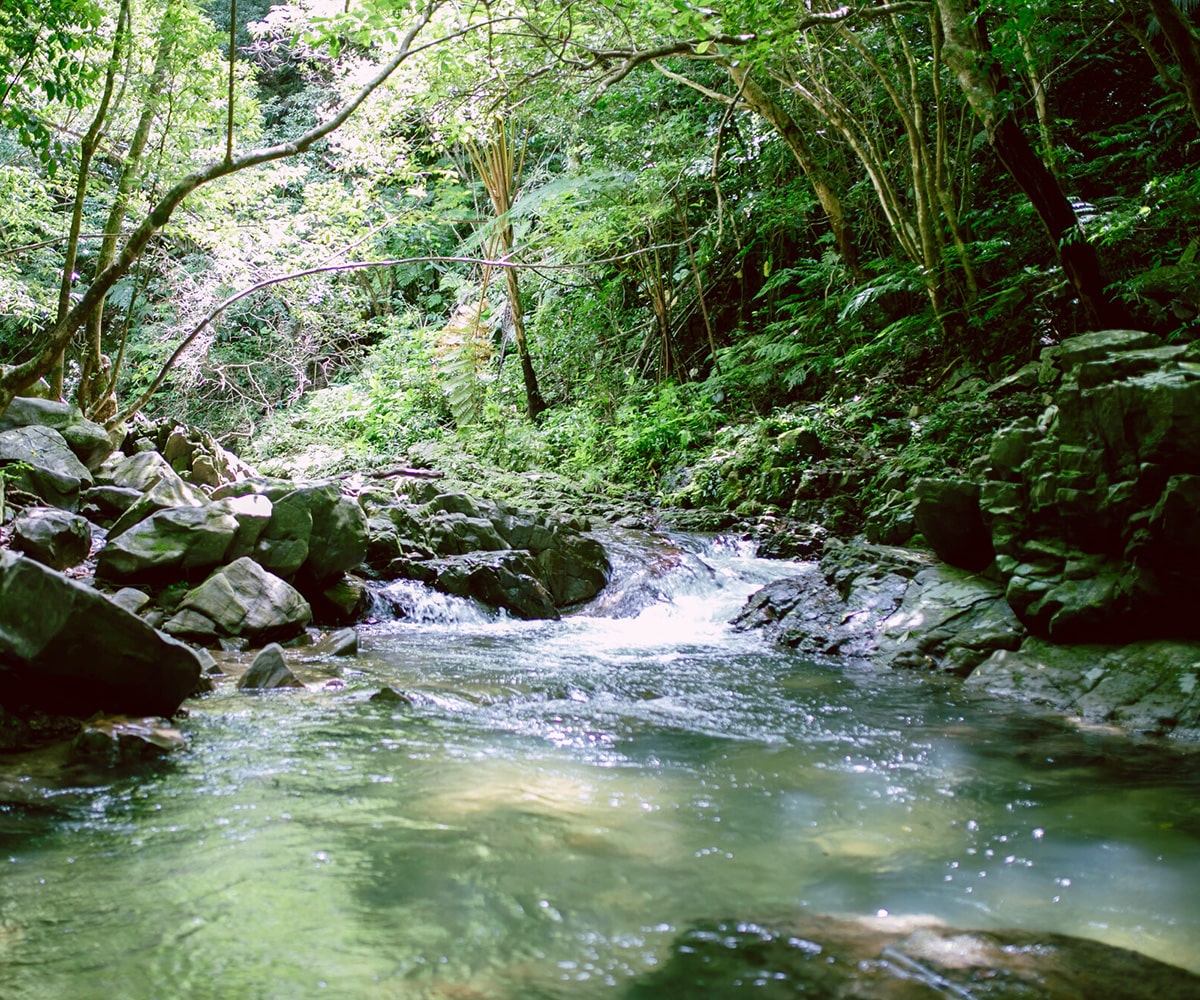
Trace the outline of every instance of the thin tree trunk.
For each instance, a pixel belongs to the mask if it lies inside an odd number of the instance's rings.
[[[1089,327],[1122,326],[1122,310],[1106,295],[1097,255],[1083,233],[1073,209],[1052,173],[1047,169],[1011,112],[1004,109],[1000,96],[1005,84],[991,57],[984,14],[975,7],[974,0],[936,0],[945,38],[944,55],[983,126],[990,146],[1035,209],[1046,230],[1067,277],[1077,294]]]
[[[805,174],[829,222],[840,257],[855,280],[860,281],[864,277],[859,261],[853,234],[832,181],[813,153],[801,128],[783,106],[773,100],[751,76],[745,64],[731,65],[726,67],[731,78],[741,90],[743,98],[750,108],[773,126],[790,150]]]
[[[70,311],[70,295],[75,273],[84,205],[90,173],[90,164],[101,138],[109,110],[122,53],[129,27],[130,0],[122,0],[117,19],[113,45],[106,69],[105,82],[100,104],[80,145],[80,159],[76,181],[76,187],[57,306],[56,323],[62,323]],[[57,353],[49,373],[50,388],[53,398],[62,399],[66,343]]]
[[[125,220],[134,184],[140,174],[142,161],[164,88],[175,39],[175,18],[179,0],[169,0],[164,16],[162,33],[139,119],[123,163],[112,205],[106,222],[95,269],[97,273],[104,271],[115,258],[120,230]],[[79,406],[94,419],[105,415],[91,410],[112,395],[119,372],[120,358],[107,375],[92,379],[102,371],[102,331],[104,304],[102,299],[86,320],[87,355],[79,387]]]
[[[481,150],[473,143],[468,146],[468,152],[492,202],[497,222],[497,235],[503,259],[507,259],[514,248],[514,235],[510,215],[514,190],[519,181],[520,167],[516,164],[506,127],[500,122],[498,134],[486,150]],[[515,269],[507,268],[505,272],[507,294],[509,301],[514,337],[522,370],[528,417],[535,421],[548,407],[539,387],[529,350],[520,295],[519,280]]]
[[[1159,24],[1165,38],[1177,61],[1181,76],[1181,81],[1194,120],[1200,127],[1200,39],[1181,9],[1171,0],[1145,0]]]

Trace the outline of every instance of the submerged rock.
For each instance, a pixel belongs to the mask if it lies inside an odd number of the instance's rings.
[[[90,718],[71,743],[71,756],[74,760],[115,766],[155,759],[184,747],[186,742],[181,732],[168,724],[166,720],[154,717],[132,718],[120,716]]]
[[[259,689],[299,688],[305,686],[295,676],[287,665],[282,647],[275,643],[271,643],[262,649],[255,657],[250,667],[238,682],[238,689]]]
[[[1110,722],[1136,731],[1162,734],[1171,733],[1200,738],[1200,642],[1150,640],[1119,646],[1080,645],[1062,646],[1031,638],[1018,649],[995,652],[967,678],[966,685],[1001,697],[1015,697],[1077,715],[1089,721]]]
[[[1118,998],[1125,1000],[1191,1000],[1200,995],[1200,976],[1136,953],[1082,938],[1017,930],[974,931],[954,930],[928,918],[845,918],[804,915],[769,924],[720,920],[699,925],[678,936],[669,958],[656,969],[636,979],[624,995],[630,1000],[695,997],[716,1000],[747,996],[771,1000],[800,996],[831,1000],[910,1000],[938,996],[967,997],[977,1000],[1067,1000]]]
[[[359,646],[359,638],[357,630],[353,628],[344,628],[325,636],[312,646],[309,651],[310,655],[318,657],[352,657],[357,655]]]

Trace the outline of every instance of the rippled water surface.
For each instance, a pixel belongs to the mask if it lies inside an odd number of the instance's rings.
[[[361,657],[338,668],[332,663],[304,666],[307,691],[241,695],[229,683],[190,708],[187,751],[155,769],[42,793],[29,781],[24,804],[0,806],[0,995],[6,998],[297,997],[529,998],[619,996],[632,977],[660,963],[677,933],[703,918],[768,919],[796,912],[930,914],[957,926],[1063,932],[1118,944],[1200,972],[1200,780],[1193,755],[1082,731],[912,675],[812,664],[724,626],[748,593],[784,570],[726,546],[694,542],[687,553],[657,547],[639,584],[657,597],[638,615],[633,598],[609,597],[601,610],[626,617],[573,616],[555,624],[495,620],[464,605],[397,588],[426,622],[385,622],[364,631]],[[412,706],[370,699],[384,685],[409,694]]]

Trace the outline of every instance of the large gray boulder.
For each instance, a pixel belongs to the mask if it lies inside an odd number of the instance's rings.
[[[267,571],[251,558],[242,557],[212,573],[201,585],[188,592],[179,605],[177,612],[164,626],[164,631],[175,636],[204,643],[214,643],[226,638],[243,639],[254,645],[290,639],[300,634],[311,619],[311,607],[300,593],[285,581]]]
[[[277,643],[270,643],[257,654],[246,672],[240,679],[237,686],[242,690],[262,690],[286,688],[302,688],[303,684],[292,672],[286,662],[283,650]]]
[[[85,561],[90,552],[92,537],[90,525],[85,518],[54,508],[31,508],[26,510],[14,521],[12,547],[51,568],[61,570],[78,565]]]
[[[120,581],[160,578],[169,572],[187,573],[211,568],[222,563],[239,529],[238,519],[215,505],[162,509],[134,525],[115,538],[109,539],[98,554],[97,575],[103,578]]]
[[[226,561],[231,561],[254,553],[257,542],[270,522],[273,514],[273,505],[266,496],[251,494],[237,497],[230,497],[213,503],[213,507],[230,515],[237,521],[238,530],[225,556]]]
[[[926,669],[966,676],[997,650],[1016,650],[1027,634],[1006,600],[1004,588],[993,580],[950,565],[938,564],[919,571],[906,588],[900,606],[879,626],[875,658],[893,667]]]
[[[186,645],[162,634],[95,591],[26,557],[0,550],[0,703],[13,707],[24,705],[48,711],[87,717],[96,712],[168,716],[201,685],[201,661]]]
[[[437,575],[430,583],[434,588],[456,596],[473,598],[493,607],[502,608],[523,619],[559,619],[559,613],[552,596],[537,576],[537,564],[529,553],[515,550],[480,552],[430,562]]]
[[[199,490],[187,484],[172,472],[156,480],[138,499],[123,512],[109,528],[109,538],[113,539],[160,510],[182,507],[198,507],[207,503],[207,499]]]
[[[164,477],[175,479],[179,479],[178,475],[160,454],[153,451],[147,451],[128,456],[117,454],[110,457],[97,474],[97,482],[101,484],[133,489],[143,493]]]
[[[270,517],[253,547],[252,556],[265,568],[286,578],[302,572],[306,584],[320,584],[362,564],[367,556],[369,531],[366,515],[354,498],[343,496],[337,483],[319,483],[297,487],[274,501]]]
[[[270,572],[286,578],[293,576],[308,559],[313,523],[312,512],[302,493],[292,490],[273,502],[271,517],[256,541],[252,554],[255,560]]]
[[[353,498],[342,495],[337,483],[329,483],[300,488],[297,493],[312,515],[312,530],[309,540],[308,556],[303,568],[306,575],[314,581],[325,581],[361,566],[366,556],[368,532],[366,515],[359,504]]]
[[[42,426],[58,431],[81,462],[94,473],[113,449],[113,441],[104,427],[85,418],[77,407],[71,404],[30,397],[15,397],[0,418],[0,431],[27,426]]]
[[[0,431],[0,468],[6,467],[14,485],[36,496],[50,506],[74,512],[78,507],[80,491],[93,485],[92,473],[74,454],[61,434],[52,428],[34,425]]]

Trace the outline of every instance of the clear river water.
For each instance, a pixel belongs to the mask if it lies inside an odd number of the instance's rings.
[[[801,911],[857,915],[928,914],[959,927],[1060,932],[1120,945],[1200,973],[1200,756],[1183,748],[1137,742],[966,693],[958,684],[887,670],[810,662],[725,625],[750,592],[789,569],[717,540],[680,539],[648,546],[616,545],[619,581],[595,607],[557,622],[518,622],[400,583],[388,595],[410,615],[364,627],[358,659],[300,665],[307,689],[251,695],[225,681],[181,722],[189,747],[160,764],[113,776],[69,770],[67,782],[9,775],[0,785],[0,996],[10,1000],[143,1000],[147,998],[615,998],[666,956],[676,935],[701,919],[757,920]],[[412,705],[370,698],[385,685],[407,694]]]

